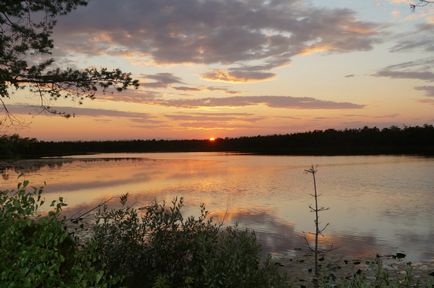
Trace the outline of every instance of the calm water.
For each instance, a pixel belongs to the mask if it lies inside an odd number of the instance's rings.
[[[255,229],[258,237],[267,252],[280,255],[290,255],[299,248],[305,248],[303,232],[313,231],[313,216],[307,207],[312,204],[312,177],[303,171],[313,164],[318,166],[319,171],[317,177],[321,206],[330,207],[329,211],[322,213],[320,221],[324,224],[331,223],[321,241],[326,245],[333,244],[339,253],[361,256],[405,252],[411,260],[434,260],[434,158],[394,156],[319,157],[261,156],[208,153],[172,153],[168,154],[153,153],[149,154],[101,154],[93,156],[79,156],[62,160],[54,159],[15,162],[1,171],[3,175],[0,188],[10,188],[16,184],[18,175],[22,173],[35,185],[46,183],[47,199],[62,195],[72,210],[85,209],[113,196],[128,192],[136,206],[155,200],[171,200],[177,196],[184,196],[187,214],[196,214],[200,203],[204,203],[213,216],[219,221],[224,218],[226,224],[237,223],[241,226]]]

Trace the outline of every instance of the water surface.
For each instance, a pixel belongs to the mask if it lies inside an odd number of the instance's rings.
[[[133,203],[138,206],[157,200],[171,201],[175,197],[184,197],[187,213],[196,215],[200,203],[204,203],[216,220],[230,224],[237,223],[242,227],[253,228],[267,252],[283,255],[290,255],[300,248],[305,249],[304,232],[314,231],[313,216],[308,207],[312,202],[312,176],[303,172],[311,165],[318,165],[317,180],[321,206],[329,207],[330,211],[322,212],[320,222],[330,224],[321,243],[337,248],[335,252],[357,256],[405,252],[412,261],[434,260],[434,158],[400,156],[346,156],[326,157],[242,155],[215,153],[149,153],[144,154],[102,154],[59,159],[26,160],[10,163],[3,162],[0,168],[3,178],[0,183],[0,189],[11,188],[16,184],[18,175],[25,174],[21,178],[29,179],[34,186],[46,183],[47,199],[62,195],[71,209],[87,209],[111,197],[128,192]]]

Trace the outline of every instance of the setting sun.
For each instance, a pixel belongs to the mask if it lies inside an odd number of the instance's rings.
[[[210,137],[209,140],[210,142],[214,142],[216,139],[214,137]]]

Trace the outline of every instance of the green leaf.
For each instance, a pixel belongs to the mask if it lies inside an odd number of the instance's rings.
[[[98,284],[104,275],[104,271],[100,271],[98,272],[97,272],[96,276],[95,283]]]

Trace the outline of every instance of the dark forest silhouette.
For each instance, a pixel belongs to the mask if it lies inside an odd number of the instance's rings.
[[[22,138],[17,135],[0,137],[0,158],[34,158],[46,156],[55,156],[79,154],[128,152],[234,152],[273,155],[365,155],[388,154],[409,154],[434,155],[434,127],[430,125],[418,126],[401,128],[394,126],[387,128],[380,129],[376,127],[368,128],[337,130],[331,129],[281,135],[258,136],[233,138],[218,138],[212,142],[207,140],[139,140],[99,141],[41,141],[29,138]]]

